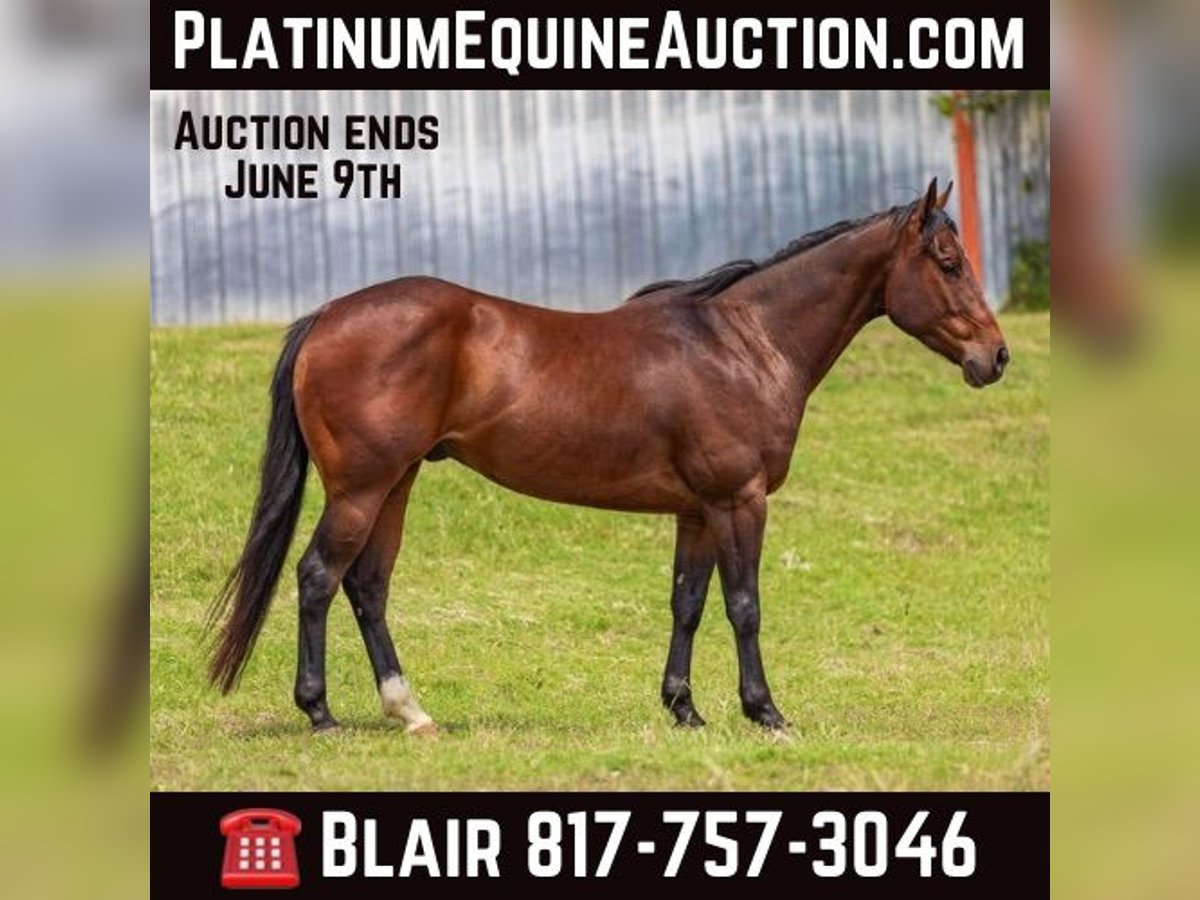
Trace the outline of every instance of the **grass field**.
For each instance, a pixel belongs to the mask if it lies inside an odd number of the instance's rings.
[[[955,369],[882,321],[865,330],[811,400],[788,483],[771,501],[762,575],[764,656],[777,703],[794,724],[786,739],[758,731],[740,713],[733,642],[715,583],[698,637],[693,675],[697,704],[710,726],[701,732],[676,730],[657,699],[668,634],[672,520],[557,506],[509,493],[451,462],[425,466],[410,504],[406,544],[393,577],[389,619],[402,662],[423,704],[444,729],[436,739],[411,738],[382,719],[369,665],[347,602],[337,599],[329,621],[329,698],[342,730],[314,737],[291,699],[295,660],[296,590],[291,563],[239,692],[224,698],[205,685],[201,626],[206,606],[240,549],[257,484],[257,463],[265,431],[268,378],[278,351],[281,329],[257,327],[151,331],[151,788],[156,789],[1045,789],[1049,787],[1049,433],[1050,321],[1044,314],[1002,317],[1014,361],[1003,382],[982,392],[968,389]],[[292,561],[308,539],[321,503],[320,483],[312,474]]]

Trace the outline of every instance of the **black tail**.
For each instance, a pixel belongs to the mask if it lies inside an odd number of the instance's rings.
[[[224,622],[211,656],[209,679],[226,694],[236,686],[260,631],[291,542],[302,503],[309,456],[296,419],[292,387],[294,363],[299,350],[317,318],[318,312],[295,321],[287,333],[271,384],[272,405],[266,445],[261,464],[261,484],[243,552],[209,609],[208,624],[210,630],[224,614]]]

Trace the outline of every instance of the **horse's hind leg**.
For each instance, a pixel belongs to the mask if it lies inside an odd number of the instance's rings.
[[[433,720],[421,709],[404,677],[386,621],[386,609],[391,574],[402,541],[405,513],[410,491],[420,465],[418,461],[392,490],[380,511],[369,539],[345,576],[344,586],[351,603],[373,668],[385,716],[402,720],[410,733],[428,733],[436,730]]]
[[[386,494],[385,488],[374,492],[364,491],[329,499],[310,543],[297,566],[299,594],[299,634],[297,671],[294,694],[295,702],[309,717],[314,729],[319,730],[338,726],[327,705],[325,670],[327,613],[343,576],[366,542],[374,525],[377,513]]]

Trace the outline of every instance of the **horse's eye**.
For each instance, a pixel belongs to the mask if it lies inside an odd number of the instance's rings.
[[[960,264],[958,260],[953,258],[940,258],[938,261],[940,266],[944,272],[951,275],[956,274],[960,271]]]

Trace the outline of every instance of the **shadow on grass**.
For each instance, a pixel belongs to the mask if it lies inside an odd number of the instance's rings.
[[[403,724],[378,717],[367,718],[341,717],[337,728],[315,732],[301,719],[277,719],[252,721],[232,727],[231,734],[237,738],[246,740],[306,736],[317,738],[325,736],[334,737],[358,734],[374,734],[393,733],[400,737],[407,737]],[[566,736],[579,736],[591,734],[596,730],[592,724],[561,722],[537,716],[486,715],[469,721],[437,721],[438,734],[457,737],[473,735],[503,735],[556,734]],[[664,719],[662,723],[664,734],[692,735],[699,737],[705,735],[727,734],[731,729],[718,725],[702,729],[683,729],[675,727]],[[770,732],[747,725],[746,734],[780,739],[786,735]]]
[[[377,733],[394,733],[400,737],[408,737],[402,724],[382,719],[344,719],[340,720],[339,727],[315,732],[302,721],[277,720],[249,723],[234,730],[236,737],[247,739],[310,736],[317,738],[328,736],[333,737],[358,733],[372,734]],[[438,734],[457,735],[469,734],[473,729],[472,725],[460,722],[438,722]]]

